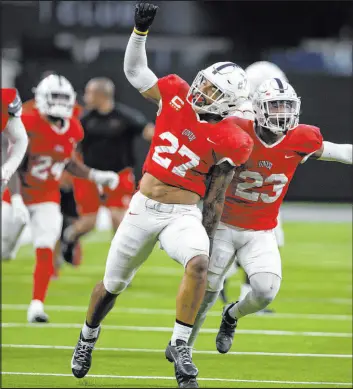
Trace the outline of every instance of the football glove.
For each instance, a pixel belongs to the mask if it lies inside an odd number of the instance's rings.
[[[142,2],[135,5],[135,28],[140,32],[147,32],[149,28],[152,24],[158,9],[158,6],[156,6],[152,4]]]
[[[22,224],[28,224],[30,220],[30,215],[28,209],[24,203],[21,195],[17,194],[13,194],[11,198],[12,212],[14,220],[17,221]]]
[[[104,171],[93,169],[91,169],[89,173],[89,180],[90,180],[94,182],[98,185],[107,186],[112,190],[114,190],[118,187],[120,179],[118,174],[112,171]]]

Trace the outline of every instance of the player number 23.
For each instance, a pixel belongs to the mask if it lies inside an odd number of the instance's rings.
[[[38,159],[37,164],[32,167],[31,172],[32,176],[36,178],[44,181],[48,179],[50,173],[54,178],[55,180],[59,180],[66,165],[62,162],[57,162],[53,164],[53,160],[52,157],[48,156],[40,156]]]
[[[170,146],[159,146],[155,147],[155,151],[152,157],[153,160],[164,168],[168,169],[172,161],[172,160],[166,157],[162,157],[158,154],[163,153],[175,154],[177,151],[181,156],[185,156],[189,158],[187,162],[178,166],[173,167],[172,172],[177,175],[183,177],[186,175],[187,170],[198,166],[200,161],[200,157],[198,156],[187,147],[183,144],[179,149],[179,142],[177,138],[173,134],[169,132],[165,132],[160,135],[161,139],[170,141]]]
[[[280,196],[284,188],[288,181],[287,175],[283,174],[273,174],[265,179],[262,176],[259,172],[248,171],[244,171],[240,173],[239,177],[245,180],[251,180],[251,182],[242,182],[237,185],[235,195],[242,198],[247,200],[256,202],[260,199],[265,203],[272,203],[276,201]],[[273,189],[274,195],[272,196],[266,193],[261,193],[251,190],[254,188],[260,188],[264,186],[271,185],[273,182]]]

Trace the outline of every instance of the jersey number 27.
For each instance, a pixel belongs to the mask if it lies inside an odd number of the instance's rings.
[[[165,153],[174,154],[178,152],[181,156],[185,156],[189,158],[189,161],[178,166],[173,167],[172,172],[173,173],[181,177],[185,177],[187,170],[195,167],[199,165],[200,161],[200,157],[198,156],[192,151],[187,147],[183,144],[179,149],[179,143],[178,138],[169,132],[163,132],[159,137],[163,140],[168,140],[171,144],[168,146],[159,146],[155,147],[155,151],[152,157],[153,160],[161,166],[167,169],[171,165],[172,160],[166,157],[162,157],[158,154]]]

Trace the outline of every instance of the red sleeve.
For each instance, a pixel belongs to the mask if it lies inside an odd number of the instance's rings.
[[[189,89],[188,83],[178,76],[174,74],[169,75],[159,79],[157,84],[161,95],[162,99],[167,97],[177,95],[180,90],[185,88]],[[185,96],[181,96],[179,97],[183,97]]]
[[[244,131],[240,127],[228,124],[221,129],[217,134],[218,135],[212,137],[212,139],[216,144],[214,148],[217,157],[218,163],[228,160],[232,164],[239,166],[245,163],[248,159],[252,151],[253,147],[253,141],[251,137]]]
[[[323,138],[319,128],[314,126],[306,125],[299,125],[294,131],[292,140],[293,144],[293,149],[298,153],[307,155],[311,154],[320,149],[323,143]]]

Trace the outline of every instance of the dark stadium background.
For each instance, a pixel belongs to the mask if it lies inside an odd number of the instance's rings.
[[[353,5],[352,1],[181,1],[159,1],[160,11],[152,28],[147,45],[149,65],[159,77],[169,73],[177,73],[191,83],[198,70],[216,61],[231,60],[244,67],[255,61],[268,60],[277,63],[284,71],[302,99],[302,122],[319,126],[326,140],[341,143],[352,143],[353,125],[352,113],[353,109],[352,47]],[[153,121],[156,107],[144,100],[125,78],[123,71],[123,60],[124,52],[133,23],[133,1],[85,1],[1,1],[2,79],[18,88],[24,101],[32,97],[31,88],[36,84],[41,73],[46,70],[54,70],[64,75],[72,82],[80,98],[85,84],[91,77],[102,76],[110,77],[117,85],[117,99],[141,110]],[[290,187],[287,200],[350,202],[352,198],[352,184],[350,167],[335,163],[311,161],[301,166]],[[138,179],[148,144],[141,140],[135,144],[138,158],[136,173]]]

